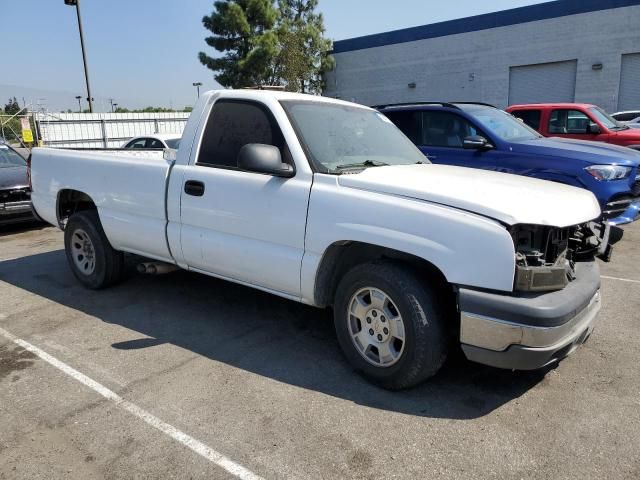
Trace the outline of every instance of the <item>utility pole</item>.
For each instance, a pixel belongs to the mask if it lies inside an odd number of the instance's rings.
[[[93,114],[93,99],[91,95],[90,85],[87,61],[85,49],[83,31],[81,19],[80,8],[80,0],[64,0],[65,5],[74,6],[76,7],[77,18],[80,38],[82,53],[85,77],[86,86],[87,92],[87,99],[89,107],[89,112]]]
[[[109,99],[111,106],[111,111],[113,114],[114,110],[114,106],[117,106],[117,104],[114,104],[114,99],[112,98]]]
[[[194,82],[193,85],[197,90],[197,98],[199,98],[200,94],[200,86],[202,86],[202,82]]]
[[[79,95],[74,97],[78,100],[78,106],[79,108],[78,113],[82,113],[81,100],[82,97]]]

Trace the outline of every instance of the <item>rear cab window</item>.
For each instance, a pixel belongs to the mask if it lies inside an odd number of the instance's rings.
[[[523,109],[521,110],[515,110],[511,112],[513,116],[523,121],[527,125],[535,130],[540,130],[541,122],[541,110],[537,109],[531,109],[527,110]]]

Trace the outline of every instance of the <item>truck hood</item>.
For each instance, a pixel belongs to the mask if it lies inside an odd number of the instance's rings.
[[[630,127],[629,129],[623,130],[610,131],[610,135],[618,140],[635,144],[640,144],[640,132],[637,128],[633,128],[629,125],[626,125]]]
[[[27,166],[17,166],[15,167],[0,167],[0,189],[8,189],[28,186]]]
[[[344,174],[338,177],[338,185],[378,193],[405,197],[444,205],[486,216],[509,225],[530,224],[565,227],[590,221],[598,217],[601,213],[599,205],[593,194],[586,190],[542,180],[508,174],[469,168],[429,164],[373,167],[356,174]]]
[[[613,164],[626,166],[637,167],[640,162],[640,153],[629,148],[611,144],[600,142],[572,139],[555,138],[538,138],[540,139],[529,140],[511,144],[513,153],[537,153],[543,155],[556,156],[581,160],[591,164]]]

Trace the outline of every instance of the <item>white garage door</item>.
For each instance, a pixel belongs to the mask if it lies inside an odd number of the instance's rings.
[[[573,102],[575,98],[575,90],[577,66],[577,60],[511,67],[510,68],[509,97],[509,105],[528,103]]]
[[[622,55],[622,65],[618,106],[618,110],[631,110],[640,108],[640,53]]]

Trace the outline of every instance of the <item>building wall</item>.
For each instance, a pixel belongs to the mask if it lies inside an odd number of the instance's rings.
[[[327,86],[323,94],[370,105],[397,102],[426,101],[480,101],[490,103],[502,108],[507,106],[509,91],[509,67],[572,60],[577,60],[575,101],[598,104],[608,111],[617,110],[622,54],[640,52],[640,5],[636,5],[506,26],[446,36],[358,50],[335,53],[336,68],[326,75]],[[602,64],[602,70],[592,70],[593,64]],[[416,83],[416,88],[409,88],[408,83]]]

